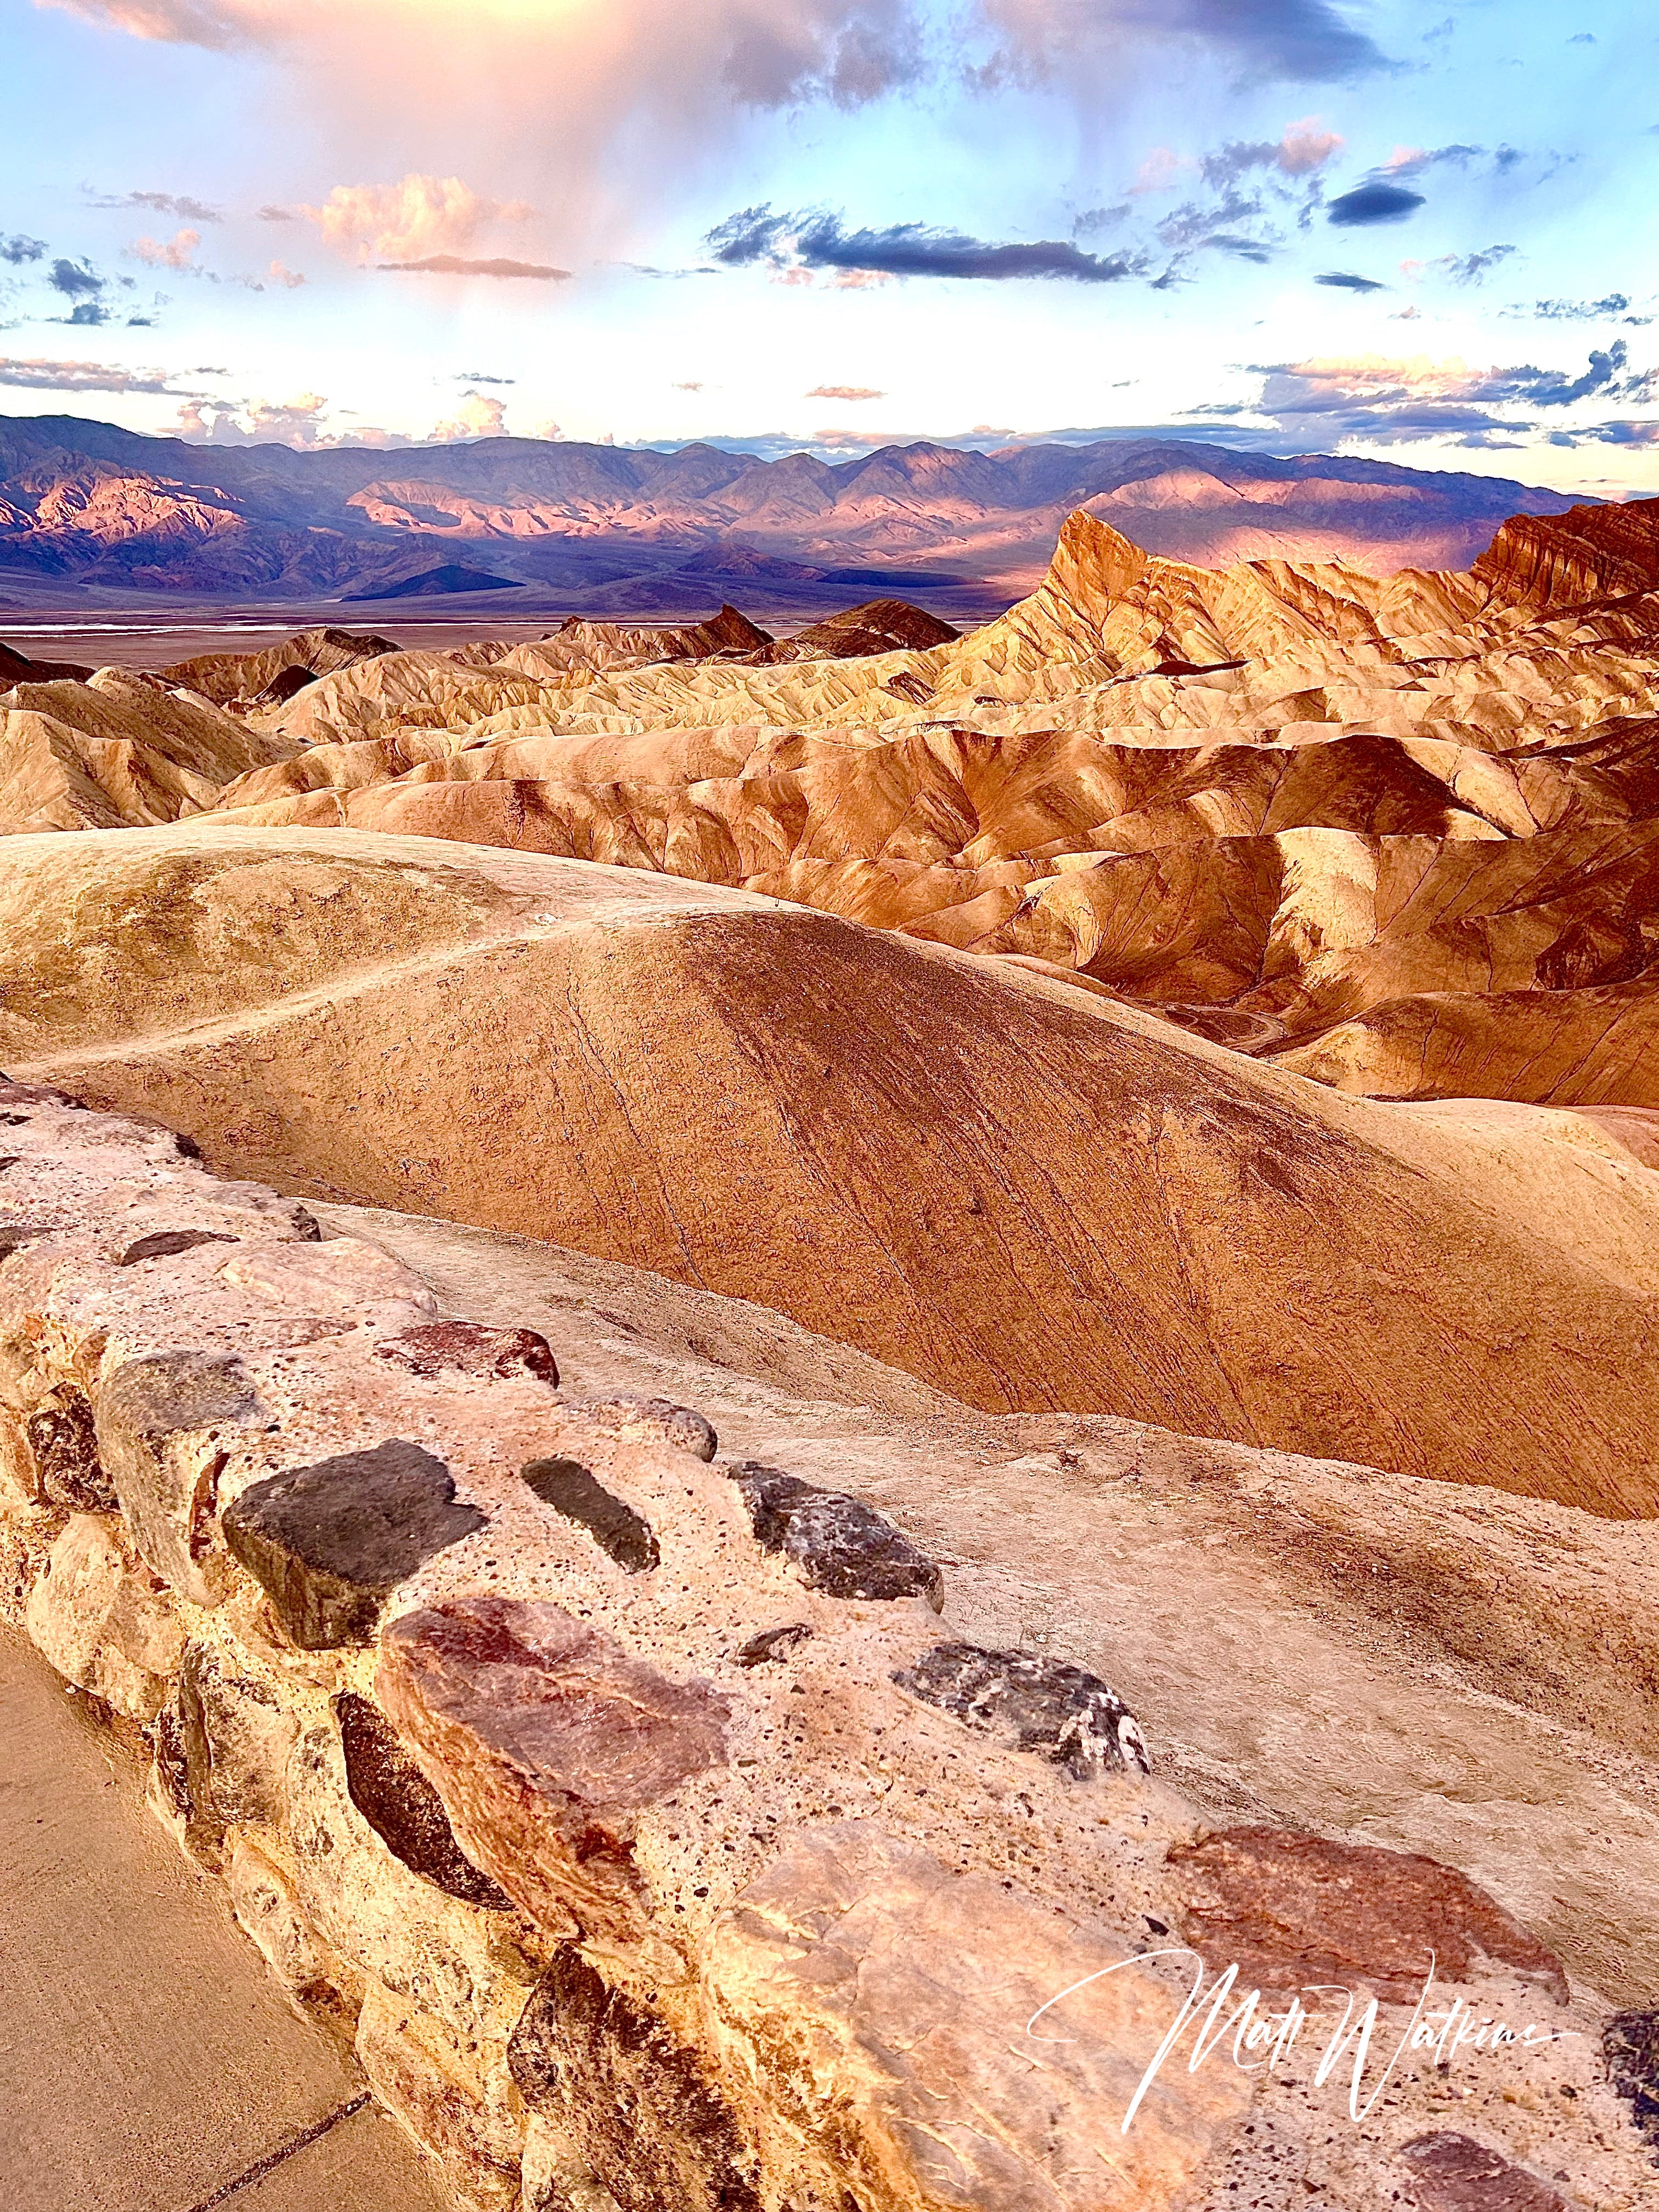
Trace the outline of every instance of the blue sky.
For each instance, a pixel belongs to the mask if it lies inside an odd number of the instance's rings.
[[[202,438],[397,441],[495,431],[635,442],[763,435],[834,453],[918,434],[990,443],[1060,429],[1164,427],[1277,451],[1346,451],[1602,491],[1659,489],[1659,19],[1629,0],[0,0],[9,94],[0,168],[0,412],[76,412]]]

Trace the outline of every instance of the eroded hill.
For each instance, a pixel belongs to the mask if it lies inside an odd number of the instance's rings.
[[[992,625],[923,647],[778,661],[775,648],[687,651],[684,636],[574,625],[538,645],[362,660],[250,720],[282,753],[228,784],[216,803],[244,823],[411,832],[659,871],[782,897],[963,950],[1036,959],[1207,1035],[1350,1090],[1409,1099],[1477,1094],[1559,1106],[1659,1107],[1651,967],[1659,938],[1659,591],[1652,516],[1616,509],[1617,558],[1600,570],[1583,550],[1604,511],[1508,525],[1474,574],[1408,572],[1382,582],[1352,566],[1261,562],[1216,572],[1150,556],[1087,514],[1071,519],[1042,588]]]
[[[10,985],[0,1019],[0,1063],[93,1100],[170,1116],[218,1164],[303,1191],[543,1237],[777,1310],[984,1408],[1091,1411],[1645,1516],[1659,1498],[1655,1305],[1659,1180],[1629,1160],[1567,1143],[1510,1148],[1323,1089],[1048,978],[736,891],[529,854],[349,832],[249,830],[210,817],[157,830],[14,840],[0,868],[0,950]]]

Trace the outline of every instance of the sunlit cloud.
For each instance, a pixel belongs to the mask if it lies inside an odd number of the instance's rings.
[[[177,272],[192,270],[195,265],[194,258],[201,244],[201,234],[197,229],[186,228],[179,230],[170,241],[161,242],[146,235],[136,240],[127,250],[131,258],[152,267],[164,267]]]

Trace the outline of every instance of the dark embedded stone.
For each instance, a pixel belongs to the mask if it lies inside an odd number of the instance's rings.
[[[576,1949],[569,1947],[557,1953],[515,2026],[508,2047],[508,2070],[529,2107],[552,2118],[575,2156],[609,2192],[621,2212],[659,2212],[669,2204],[680,2212],[761,2212],[755,2183],[756,2160],[732,2112],[693,2051],[678,2042],[649,2006],[611,1986]]]
[[[238,1238],[222,1232],[186,1229],[152,1232],[136,1240],[119,1256],[117,1264],[124,1267],[146,1261],[177,1255],[206,1244],[240,1242]]]
[[[316,1243],[322,1241],[322,1229],[316,1217],[304,1206],[296,1202],[292,1206],[289,1218],[300,1241]]]
[[[438,1794],[374,1703],[354,1692],[336,1696],[332,1703],[340,1726],[348,1786],[353,1803],[393,1854],[416,1874],[465,1903],[493,1910],[512,1910],[512,1899],[461,1852]]]
[[[496,1328],[464,1321],[443,1320],[415,1325],[375,1343],[374,1356],[424,1378],[450,1370],[490,1380],[527,1376],[556,1386],[559,1378],[556,1359],[544,1337],[528,1328]]]
[[[873,1509],[851,1496],[819,1488],[777,1468],[747,1461],[729,1470],[747,1505],[755,1535],[765,1550],[781,1552],[798,1567],[807,1586],[836,1597],[888,1600],[921,1595],[937,1611],[942,1608],[943,1583],[939,1568]]]
[[[896,1670],[891,1679],[909,1693],[967,1723],[1012,1738],[1018,1748],[1041,1755],[1082,1781],[1121,1771],[1150,1773],[1152,1761],[1138,1723],[1107,1684],[1082,1668],[1036,1656],[990,1650],[953,1641],[934,1647],[909,1670]]]
[[[19,1112],[8,1111],[0,1114],[0,1125],[9,1126],[18,1126],[26,1124],[31,1121],[32,1117],[29,1114]]]
[[[3,1172],[17,1164],[21,1156],[15,1155],[0,1155],[0,1172]]]
[[[1545,1986],[1563,2004],[1571,1998],[1567,1978],[1560,1959],[1492,1897],[1457,1869],[1425,1856],[1340,1842],[1302,1831],[1258,1824],[1221,1831],[1171,1848],[1165,1859],[1185,1940],[1217,1970],[1236,1961],[1242,1984],[1279,1990],[1313,1983],[1366,1984],[1386,2001],[1415,2002],[1431,1961],[1442,1979],[1466,1983],[1478,1972],[1477,1960],[1492,1960]]]
[[[22,1246],[33,1241],[54,1233],[51,1224],[0,1224],[0,1260],[6,1258]]]
[[[800,1643],[812,1636],[813,1631],[810,1625],[795,1622],[758,1632],[745,1642],[735,1654],[737,1663],[747,1668],[782,1658]]]
[[[92,1406],[84,1393],[70,1385],[60,1386],[26,1421],[26,1436],[33,1458],[40,1495],[49,1502],[71,1511],[113,1512],[118,1509],[114,1488],[100,1461]]]
[[[1659,2142],[1659,2008],[1625,2011],[1610,2017],[1602,2028],[1602,2048],[1613,2091],[1631,2103],[1634,2124],[1649,2141]]]
[[[1555,2188],[1468,2136],[1449,2131],[1425,2135],[1405,2145],[1399,2154],[1413,2171],[1412,2192],[1423,2212],[1570,2212],[1567,2202]]]
[[[216,1447],[224,1429],[244,1427],[265,1417],[241,1363],[233,1354],[179,1349],[128,1360],[98,1389],[94,1404],[98,1447],[140,1554],[155,1572],[198,1604],[213,1601],[197,1563],[207,1548],[222,1455]]]
[[[160,1786],[176,1814],[188,1824],[193,1808],[189,1785],[188,1756],[185,1746],[183,1722],[176,1691],[174,1702],[163,1708],[155,1721],[153,1735],[155,1771]]]
[[[568,1519],[585,1528],[610,1558],[631,1573],[658,1567],[660,1557],[657,1539],[649,1525],[626,1504],[605,1488],[584,1465],[570,1458],[551,1458],[530,1462],[520,1470],[525,1482],[537,1497]]]
[[[382,1606],[396,1587],[435,1553],[488,1524],[485,1515],[454,1499],[454,1482],[447,1465],[413,1443],[396,1438],[369,1449],[341,1455],[254,1484],[226,1509],[221,1524],[232,1553],[261,1581],[289,1637],[303,1650],[331,1649],[372,1642]]]

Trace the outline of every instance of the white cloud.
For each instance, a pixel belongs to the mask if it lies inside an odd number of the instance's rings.
[[[454,417],[434,426],[427,442],[457,442],[484,437],[498,436],[504,434],[505,403],[469,389],[459,402]]]

